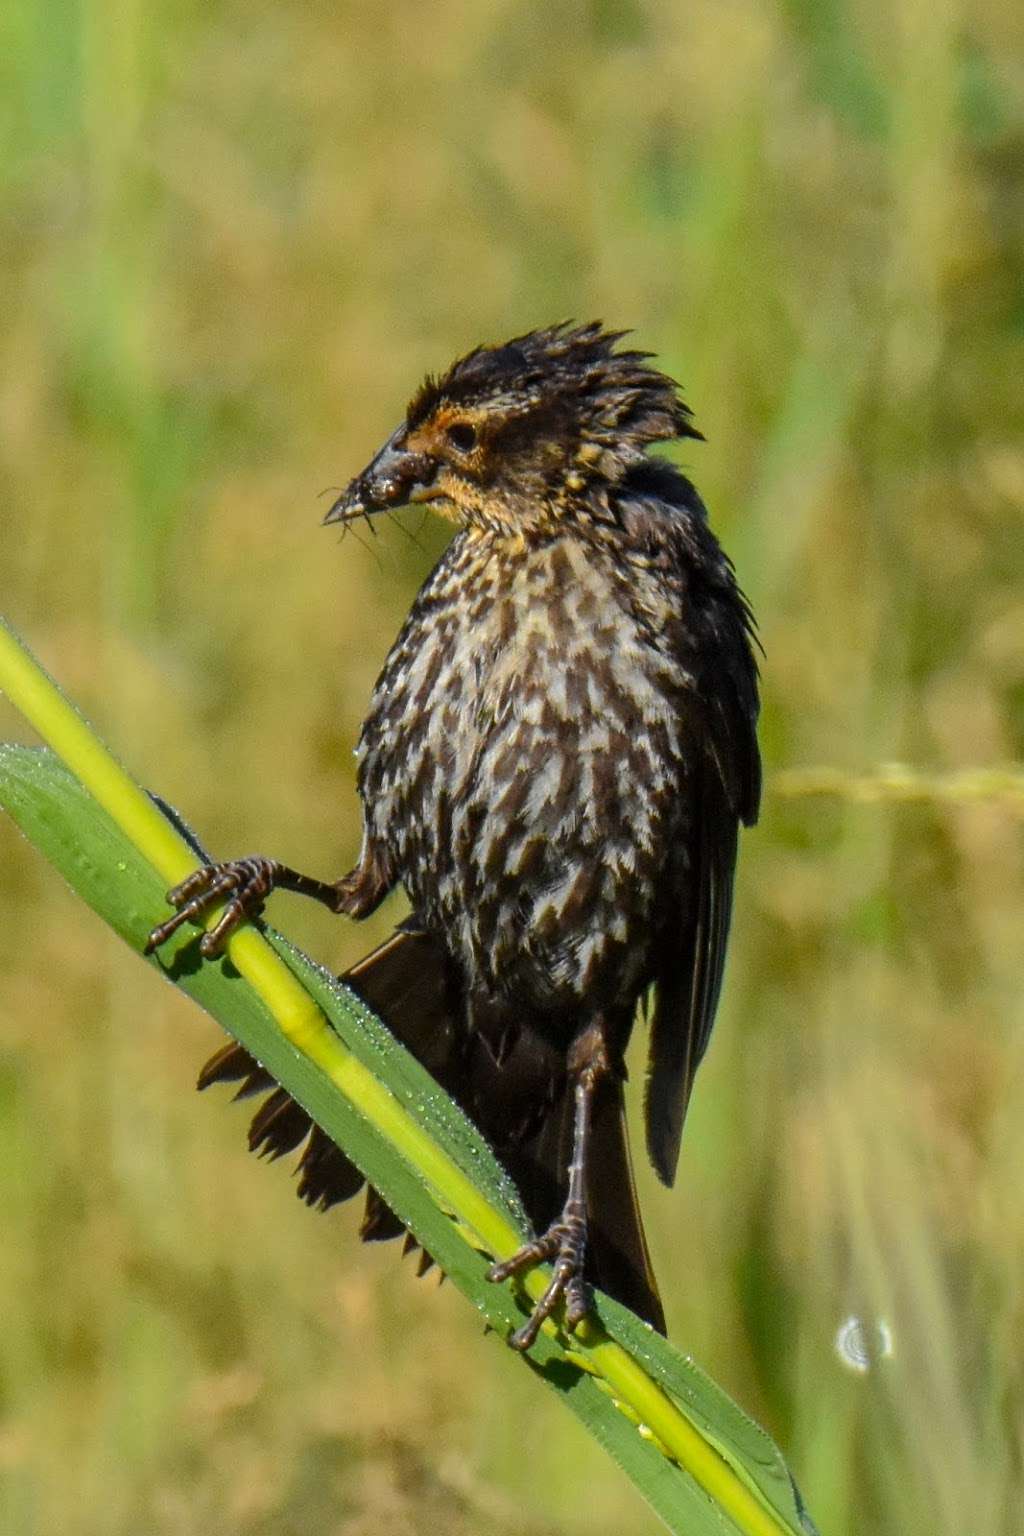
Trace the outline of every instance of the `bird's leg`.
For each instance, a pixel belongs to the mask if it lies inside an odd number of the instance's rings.
[[[520,1352],[531,1348],[544,1321],[551,1316],[564,1296],[566,1327],[572,1332],[590,1309],[590,1288],[584,1277],[587,1244],[586,1171],[593,1103],[601,1082],[614,1071],[603,1022],[598,1019],[577,1036],[569,1052],[568,1067],[574,1090],[573,1148],[565,1202],[561,1214],[542,1236],[524,1246],[508,1259],[491,1267],[487,1277],[499,1283],[539,1262],[553,1260],[552,1280],[525,1323],[512,1334],[508,1342]]]
[[[187,922],[199,923],[212,909],[224,903],[224,911],[216,925],[201,938],[199,949],[206,959],[221,953],[229,937],[245,922],[261,914],[266,899],[275,888],[314,898],[336,913],[362,918],[374,911],[394,884],[374,851],[365,846],[359,863],[349,874],[333,884],[303,874],[262,855],[204,865],[167,893],[167,900],[176,910],[171,917],[151,930],[144,953],[151,954]]]

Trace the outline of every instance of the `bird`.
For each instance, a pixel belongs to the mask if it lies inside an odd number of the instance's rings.
[[[673,1184],[694,1076],[708,1045],[722,984],[740,827],[757,821],[761,789],[757,641],[754,615],[692,482],[655,445],[700,437],[676,382],[604,324],[564,322],[474,349],[417,389],[398,428],[331,506],[324,522],[345,525],[420,502],[455,525],[451,539],[414,601],[376,683],[356,750],[364,835],[357,865],[337,882],[322,881],[262,855],[204,865],[167,895],[174,914],[151,931],[147,953],[223,904],[222,916],[198,943],[203,957],[216,956],[239,924],[259,916],[273,889],[301,893],[358,920],[403,886],[412,912],[389,938],[343,977],[473,1118],[518,1186],[535,1236],[488,1272],[499,1283],[550,1260],[550,1283],[508,1342],[529,1351],[548,1317],[573,1331],[591,1311],[597,1285],[664,1334],[665,1316],[637,1201],[624,1120],[625,1051],[638,1016],[649,1020],[643,1108],[647,1153],[660,1180]],[[199,1083],[237,1081],[240,1094],[269,1092],[250,1128],[250,1146],[275,1156],[304,1144],[298,1193],[323,1208],[357,1193],[363,1177],[254,1058],[231,1042],[204,1067]],[[378,1194],[368,1189],[361,1236],[372,1241],[404,1230]]]

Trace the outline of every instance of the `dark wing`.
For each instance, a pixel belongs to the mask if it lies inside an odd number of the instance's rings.
[[[645,1111],[648,1152],[655,1170],[666,1185],[674,1181],[684,1119],[695,1073],[709,1042],[722,983],[731,912],[739,824],[757,820],[762,775],[755,731],[758,711],[757,670],[752,653],[753,621],[728,565],[707,532],[707,555],[714,560],[713,582],[691,612],[697,616],[692,671],[695,683],[692,833],[677,878],[685,884],[683,932],[669,923],[655,985]]]

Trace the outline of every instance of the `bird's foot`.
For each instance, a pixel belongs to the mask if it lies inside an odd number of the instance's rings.
[[[587,1237],[585,1217],[575,1209],[568,1209],[540,1238],[525,1245],[508,1259],[492,1266],[487,1277],[491,1282],[502,1282],[540,1262],[553,1260],[552,1279],[526,1321],[510,1336],[509,1344],[523,1353],[532,1347],[545,1320],[551,1316],[564,1296],[565,1303],[565,1326],[571,1333],[591,1310],[591,1292],[583,1274]]]
[[[267,898],[274,886],[279,867],[274,860],[260,856],[251,856],[238,860],[204,865],[167,893],[167,900],[176,910],[172,916],[151,930],[143,952],[150,955],[186,923],[199,923],[214,908],[226,902],[224,911],[216,925],[201,938],[199,948],[204,958],[213,958],[221,953],[231,935],[245,922],[259,915]]]

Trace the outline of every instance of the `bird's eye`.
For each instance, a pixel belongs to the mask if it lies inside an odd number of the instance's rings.
[[[460,452],[466,453],[472,450],[476,444],[477,436],[475,428],[466,422],[455,422],[447,428],[446,436],[450,444]]]

